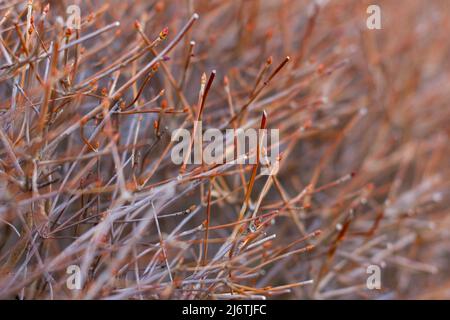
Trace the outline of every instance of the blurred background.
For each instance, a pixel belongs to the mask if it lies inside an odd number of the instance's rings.
[[[450,84],[450,2],[446,0],[358,1],[354,0],[138,1],[48,1],[1,1],[0,124],[0,298],[39,299],[108,298],[125,299],[228,299],[232,298],[323,299],[450,299],[450,168],[449,164]],[[198,114],[201,97],[206,100],[202,116],[203,128],[258,127],[264,110],[267,114],[267,127],[280,130],[280,170],[276,176],[252,175],[253,166],[188,166],[184,172],[170,161],[170,133],[181,126],[193,131],[193,115]],[[79,266],[84,277],[81,290],[70,290],[66,285],[68,265]],[[81,26],[79,30],[67,27],[67,8],[74,4],[80,7]],[[368,29],[368,5],[379,5],[382,29]],[[206,99],[201,90],[203,73],[209,80],[213,69],[217,71]],[[370,288],[372,272],[371,266],[379,267],[379,288]],[[242,209],[247,218],[253,215],[258,219],[241,222]],[[149,65],[156,56],[159,64]]]

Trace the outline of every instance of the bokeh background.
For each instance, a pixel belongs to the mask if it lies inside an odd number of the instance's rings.
[[[450,1],[426,0],[208,1],[48,1],[34,1],[1,1],[0,124],[0,297],[8,299],[101,299],[241,299],[450,299],[449,137],[450,47]],[[253,166],[188,166],[184,172],[170,161],[170,133],[179,127],[193,130],[191,112],[198,113],[202,73],[209,77],[213,68],[217,72],[203,110],[203,128],[258,127],[264,110],[267,114],[267,127],[280,130],[280,170],[276,176],[257,175],[251,188]],[[381,8],[381,30],[368,30],[366,8],[373,3]],[[81,290],[67,288],[67,266],[78,265],[83,275]],[[73,4],[80,6],[81,29],[66,28],[67,8]],[[380,266],[381,289],[367,288],[368,266]],[[179,34],[182,38],[154,67],[147,67]],[[239,222],[239,214],[246,203],[246,218],[256,212],[257,220]],[[192,24],[186,32],[179,33],[189,20]]]

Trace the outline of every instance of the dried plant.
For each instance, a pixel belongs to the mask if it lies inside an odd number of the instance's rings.
[[[368,1],[347,0],[337,1],[138,1],[72,1],[80,7],[81,19],[68,21],[70,1],[5,1],[0,1],[0,297],[6,299],[305,299],[376,298],[391,299],[450,298],[449,138],[450,46],[448,35],[450,12],[447,0],[377,1],[382,9],[382,30],[369,30],[366,26]],[[279,130],[279,172],[262,176],[260,164],[177,165],[171,161],[172,132],[180,127],[195,133],[197,119],[207,128],[270,128]],[[367,289],[368,266],[381,267],[381,290]],[[67,284],[69,266],[78,266],[82,276],[82,288],[73,290]],[[259,150],[250,149],[248,156],[260,154]]]

